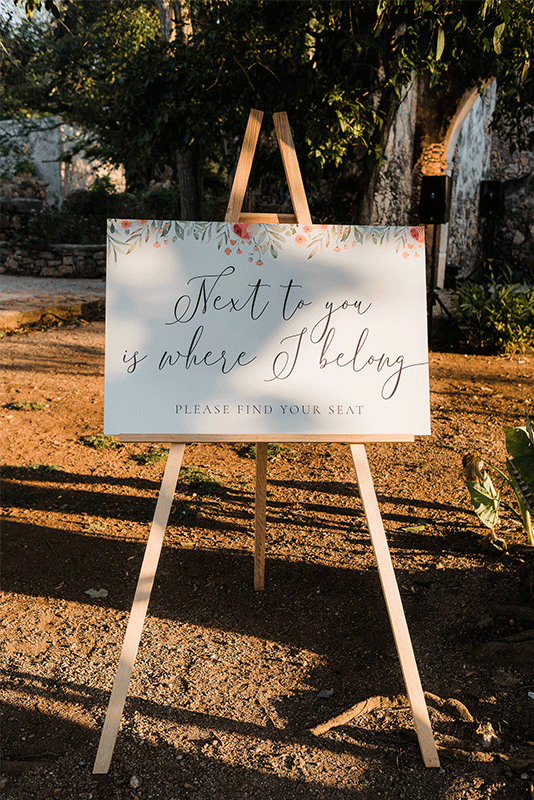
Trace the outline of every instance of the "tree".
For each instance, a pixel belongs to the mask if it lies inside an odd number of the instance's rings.
[[[12,108],[16,96],[39,111],[58,114],[95,132],[101,151],[116,163],[123,161],[131,187],[146,183],[161,164],[174,164],[180,181],[186,216],[199,216],[200,189],[207,161],[224,172],[234,161],[250,107],[288,111],[313,208],[315,196],[323,217],[363,222],[375,184],[383,148],[403,90],[417,73],[428,83],[427,97],[441,107],[454,107],[463,92],[495,77],[500,82],[500,102],[496,118],[504,130],[522,145],[534,138],[525,121],[534,111],[534,79],[530,65],[533,53],[534,0],[474,0],[465,3],[446,0],[346,0],[299,0],[114,0],[96,4],[85,0],[55,1],[59,17],[53,20],[28,68],[26,85],[7,87]],[[271,149],[268,141],[262,155],[263,181],[270,170]],[[40,0],[26,0],[35,7]]]

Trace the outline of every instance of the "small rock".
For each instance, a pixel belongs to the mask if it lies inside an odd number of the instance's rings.
[[[330,698],[333,694],[334,693],[332,689],[323,689],[317,693],[317,697],[322,699],[326,699]]]
[[[140,782],[137,776],[133,775],[130,780],[129,784],[130,788],[135,789],[139,788]]]
[[[513,675],[509,672],[504,670],[499,670],[493,677],[493,681],[499,685],[506,687],[513,687],[517,686],[521,684],[521,680]]]
[[[102,588],[97,590],[97,589],[92,588],[84,592],[94,599],[101,599],[107,597],[109,593],[107,589]]]
[[[486,749],[488,749],[501,743],[501,738],[497,735],[490,722],[486,722],[480,724],[476,731],[477,736],[482,745]]]

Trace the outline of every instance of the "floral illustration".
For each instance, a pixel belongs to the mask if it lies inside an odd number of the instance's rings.
[[[424,227],[327,225],[306,225],[253,223],[197,222],[184,222],[168,220],[108,220],[108,255],[117,259],[117,253],[128,255],[136,249],[147,246],[157,248],[190,236],[201,241],[215,240],[219,250],[223,250],[227,256],[234,255],[246,257],[251,264],[262,267],[264,255],[268,254],[276,259],[280,250],[290,241],[307,251],[309,260],[327,248],[336,254],[369,242],[378,245],[395,245],[395,253],[401,253],[403,258],[418,257],[424,253],[425,238]]]

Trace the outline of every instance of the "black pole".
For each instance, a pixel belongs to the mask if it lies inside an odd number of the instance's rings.
[[[429,285],[427,288],[427,313],[428,335],[428,344],[430,345],[432,338],[433,308],[435,301],[436,254],[437,248],[437,224],[433,224],[432,245],[431,253],[430,272]]]

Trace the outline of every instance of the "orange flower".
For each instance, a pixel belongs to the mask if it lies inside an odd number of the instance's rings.
[[[233,232],[241,239],[251,239],[250,234],[248,231],[248,223],[235,223],[232,227]]]
[[[301,234],[297,234],[294,240],[297,245],[302,246],[302,245],[306,244],[306,237]]]
[[[158,248],[162,245],[161,244],[160,242],[156,242],[153,246],[156,248]]]
[[[425,234],[424,227],[411,227],[410,230],[410,236],[416,241],[422,243],[424,242]]]
[[[230,255],[231,251],[231,249],[230,247],[226,247],[224,251],[226,255]]]
[[[121,226],[125,229],[129,229],[132,225],[132,222],[128,220],[122,220],[121,222]]]

